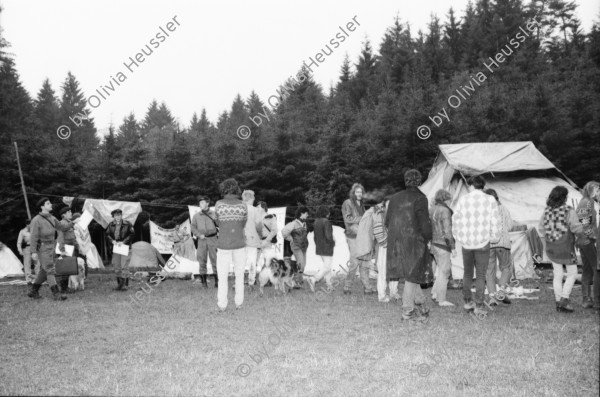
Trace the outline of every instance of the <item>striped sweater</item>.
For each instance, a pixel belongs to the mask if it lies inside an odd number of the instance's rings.
[[[460,198],[454,211],[452,218],[452,228],[455,239],[466,249],[477,249],[485,247],[489,243],[497,243],[500,238],[499,233],[500,217],[496,200],[491,196],[484,193],[477,189]]]

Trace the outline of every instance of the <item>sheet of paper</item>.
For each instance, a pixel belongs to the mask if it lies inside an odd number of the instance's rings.
[[[84,210],[80,218],[79,219],[79,223],[82,227],[82,228],[86,229],[90,223],[93,219],[93,215],[89,212],[90,211]]]
[[[64,246],[67,256],[73,256],[74,248],[74,246],[72,245],[65,244]],[[56,249],[56,254],[61,255],[61,252],[59,248],[59,244],[57,244]]]
[[[113,253],[116,253],[122,255],[127,256],[129,251],[129,246],[125,244],[117,245],[119,244],[114,244],[113,247]]]

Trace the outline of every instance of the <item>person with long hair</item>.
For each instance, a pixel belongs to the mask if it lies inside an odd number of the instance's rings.
[[[348,267],[344,288],[344,294],[351,294],[351,290],[357,269],[361,262],[358,260],[356,251],[358,227],[361,219],[365,212],[365,208],[363,200],[364,188],[360,183],[354,183],[351,188],[348,199],[343,202],[342,207],[342,214],[345,226],[345,233],[350,255]],[[368,269],[364,272],[364,266],[360,273],[362,282],[364,288],[368,288],[369,284]]]
[[[557,186],[552,189],[547,200],[547,204],[538,226],[538,232],[545,242],[545,253],[552,262],[554,275],[553,286],[556,303],[556,310],[560,312],[573,312],[573,307],[569,304],[569,299],[577,274],[577,261],[574,249],[575,236],[579,237],[583,236],[583,226],[577,217],[575,210],[566,204],[568,190],[563,186]],[[563,284],[564,267],[568,276]]]
[[[437,267],[435,275],[435,281],[432,290],[432,299],[438,302],[438,305],[444,307],[450,307],[455,305],[446,299],[448,281],[451,274],[451,253],[455,253],[455,240],[452,234],[452,216],[453,212],[449,206],[452,195],[444,189],[441,189],[436,192],[433,205],[430,209],[430,216],[432,224],[432,230],[431,253],[433,254]]]
[[[487,189],[483,192],[492,196],[496,200],[500,217],[499,230],[500,240],[496,243],[490,243],[490,255],[486,278],[486,282],[490,300],[490,305],[497,306],[499,301],[506,304],[511,303],[507,293],[508,289],[508,284],[511,277],[511,242],[509,233],[513,223],[509,210],[500,201],[498,195],[494,189]],[[498,282],[503,293],[504,299],[500,300],[496,298],[496,282]],[[497,270],[499,266],[502,276],[497,280]]]
[[[576,213],[580,222],[583,226],[583,235],[576,239],[576,245],[580,252],[583,265],[582,268],[582,277],[581,281],[582,291],[582,308],[593,308],[594,304],[591,292],[592,283],[596,269],[597,254],[596,237],[598,231],[596,223],[596,213],[594,207],[594,197],[597,196],[600,185],[596,182],[592,182],[587,183],[582,190],[582,198],[577,206]]]

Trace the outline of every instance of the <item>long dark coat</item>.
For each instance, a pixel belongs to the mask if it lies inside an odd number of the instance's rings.
[[[409,186],[406,190],[398,192],[390,199],[385,222],[388,229],[387,260],[387,278],[403,280],[415,283],[426,283],[425,275],[429,253],[427,246],[432,237],[432,229],[429,217],[427,198],[417,187]]]

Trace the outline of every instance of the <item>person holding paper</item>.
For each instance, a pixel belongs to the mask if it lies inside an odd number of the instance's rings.
[[[114,267],[118,285],[114,290],[121,291],[127,290],[129,277],[128,264],[128,256],[129,246],[134,235],[134,230],[132,225],[127,221],[122,219],[122,209],[117,209],[110,212],[114,219],[108,226],[106,230],[106,237],[113,244],[112,264]]]
[[[61,218],[59,224],[62,230],[58,232],[58,250],[60,251],[60,255],[65,256],[81,257],[74,230],[74,225],[72,219],[72,212],[69,207],[65,207],[60,210],[59,214]],[[62,276],[58,281],[62,294],[67,293],[68,287],[69,276]],[[73,246],[73,252],[68,252],[65,246]]]

